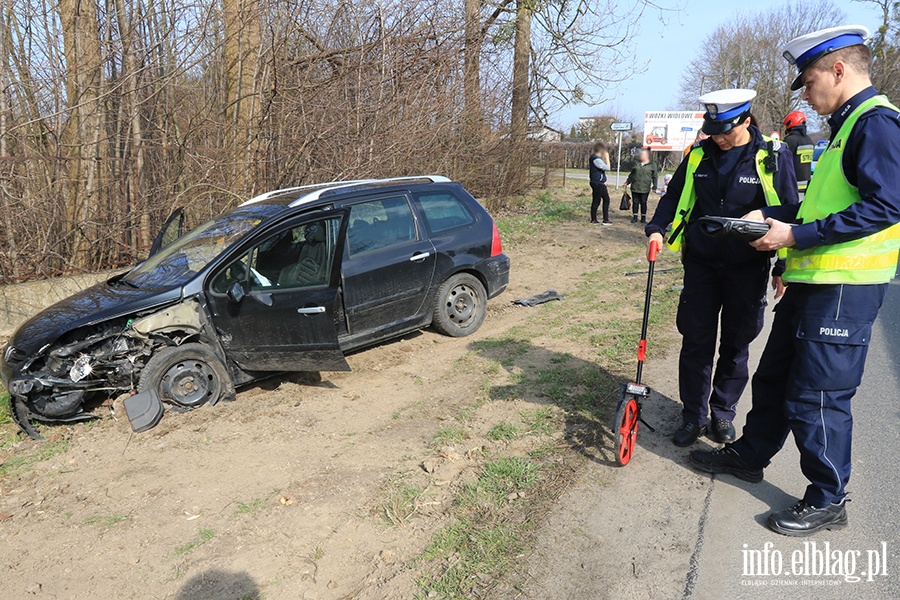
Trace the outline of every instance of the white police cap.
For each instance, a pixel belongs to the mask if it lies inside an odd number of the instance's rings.
[[[751,102],[757,95],[756,90],[744,89],[724,89],[703,94],[698,100],[706,109],[702,131],[709,135],[725,134],[747,117],[750,111]]]
[[[865,26],[859,25],[847,25],[820,30],[795,38],[788,42],[783,51],[783,57],[798,68],[798,75],[791,85],[791,90],[797,90],[804,86],[801,79],[804,71],[824,56],[842,48],[863,44],[870,34],[869,30]]]

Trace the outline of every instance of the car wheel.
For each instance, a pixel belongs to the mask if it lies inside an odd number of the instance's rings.
[[[434,327],[442,333],[454,337],[463,337],[474,333],[482,324],[486,316],[487,296],[484,286],[475,276],[467,273],[459,273],[450,277],[440,286],[435,301],[433,320]]]
[[[155,388],[161,400],[173,402],[183,406],[196,407],[209,402],[214,403],[221,399],[234,399],[234,386],[222,362],[207,346],[197,343],[190,343],[177,346],[172,346],[161,349],[154,354],[140,373],[138,391],[143,392]]]

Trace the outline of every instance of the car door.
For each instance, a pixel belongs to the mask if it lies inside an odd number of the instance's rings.
[[[214,325],[227,355],[243,369],[249,371],[346,371],[350,369],[339,347],[337,325],[342,310],[339,302],[340,268],[346,232],[346,211],[329,211],[326,216],[308,217],[288,223],[271,232],[222,267],[212,272],[206,288]]]
[[[354,336],[378,330],[401,330],[412,322],[422,320],[426,301],[435,271],[435,252],[416,216],[406,195],[401,193],[350,203],[346,254],[343,261],[343,293],[349,333]]]

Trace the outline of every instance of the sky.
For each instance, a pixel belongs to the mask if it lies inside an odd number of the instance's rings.
[[[725,22],[735,13],[747,11],[748,3],[728,0],[681,0],[684,9],[678,13],[667,13],[665,23],[661,22],[656,11],[647,10],[635,41],[638,51],[638,63],[649,62],[646,72],[634,74],[613,92],[614,99],[602,105],[570,104],[562,108],[548,120],[565,132],[583,116],[594,116],[609,110],[633,120],[637,129],[643,128],[644,112],[675,109],[688,110],[699,110],[699,105],[684,107],[678,105],[680,77],[697,52],[706,35]],[[871,4],[845,1],[836,3],[847,15],[847,24],[863,24],[873,32],[880,23],[880,15]],[[753,9],[763,10],[784,4],[785,0],[752,0]],[[629,69],[633,66],[629,64],[620,68]]]

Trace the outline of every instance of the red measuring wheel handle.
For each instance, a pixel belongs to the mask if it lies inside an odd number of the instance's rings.
[[[658,254],[661,249],[661,245],[658,241],[654,240],[649,243],[648,248],[648,262],[655,262]]]

